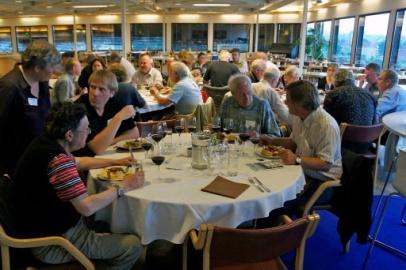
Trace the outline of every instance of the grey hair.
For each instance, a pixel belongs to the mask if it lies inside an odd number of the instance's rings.
[[[290,84],[285,88],[292,102],[305,109],[311,112],[316,110],[320,105],[320,101],[317,89],[311,82],[304,80],[300,80]]]
[[[382,78],[385,80],[387,80],[391,81],[391,83],[390,87],[392,87],[397,84],[399,83],[399,78],[397,73],[393,70],[385,70],[380,74],[382,74]]]
[[[43,70],[47,64],[54,66],[55,65],[60,64],[61,56],[54,46],[46,41],[42,40],[34,40],[25,50],[21,55],[22,64],[24,68],[29,69],[38,66]]]
[[[253,61],[251,65],[251,70],[258,70],[256,69],[265,70],[266,68],[266,62],[262,59],[257,59]]]
[[[275,80],[280,78],[281,73],[279,69],[275,66],[271,66],[265,70],[264,77],[265,80]]]
[[[190,72],[189,69],[183,62],[176,61],[171,64],[172,71],[176,73],[180,80],[188,76]]]
[[[231,76],[228,81],[228,86],[232,94],[234,95],[238,89],[242,86],[249,86],[251,89],[252,87],[251,79],[246,75],[242,74],[236,74],[232,76]]]
[[[231,57],[230,53],[226,50],[221,50],[219,54],[219,59],[222,61],[229,61],[230,57]]]
[[[334,75],[334,83],[335,87],[339,87],[345,85],[351,84],[355,84],[355,79],[353,74],[351,70],[345,69],[339,69]]]
[[[291,76],[296,78],[299,79],[301,74],[300,75],[300,71],[299,68],[293,65],[292,65],[290,66],[286,69],[286,70],[284,74],[287,76]]]

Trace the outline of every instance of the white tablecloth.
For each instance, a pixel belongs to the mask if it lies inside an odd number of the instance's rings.
[[[300,166],[286,166],[281,169],[253,171],[245,164],[256,161],[258,157],[251,153],[249,157],[239,158],[239,174],[235,177],[227,177],[228,179],[248,184],[248,176],[256,176],[267,186],[271,189],[272,193],[262,193],[252,185],[236,199],[224,197],[200,191],[216,177],[209,172],[192,169],[190,165],[191,159],[183,155],[166,156],[168,161],[161,165],[160,176],[173,178],[177,181],[170,183],[155,180],[158,176],[158,169],[149,159],[143,163],[147,181],[143,188],[127,192],[125,196],[116,201],[110,206],[96,213],[96,219],[110,222],[112,231],[118,233],[134,233],[139,235],[143,244],[147,244],[158,239],[163,239],[175,243],[182,243],[189,230],[196,228],[203,223],[210,223],[221,226],[234,228],[243,222],[252,219],[266,217],[272,209],[281,207],[285,201],[294,199],[297,193],[301,191],[305,183],[304,175]],[[110,183],[96,180],[99,170],[90,170],[88,182],[88,188],[90,192],[99,192]],[[118,158],[127,154],[121,153],[109,153],[110,157]],[[144,160],[144,152],[138,152],[135,157]],[[186,140],[191,135],[183,134],[181,140]],[[166,167],[178,168],[182,170],[170,170]],[[173,135],[174,141],[178,139],[178,135]]]
[[[160,105],[153,96],[151,96],[148,90],[138,90],[139,92],[146,102],[146,107],[142,108],[137,108],[137,111],[141,114],[147,113],[150,112],[162,110],[172,105],[173,104],[164,105]]]

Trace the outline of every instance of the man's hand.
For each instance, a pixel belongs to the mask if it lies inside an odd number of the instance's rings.
[[[296,157],[297,157],[290,149],[286,149],[280,153],[280,156],[284,164],[289,165],[295,165],[296,163]]]
[[[151,86],[149,92],[150,90],[150,94],[155,97],[158,95],[159,91],[157,87],[155,86]]]
[[[112,165],[121,166],[119,165],[124,166],[130,166],[136,163],[137,163],[136,159],[134,159],[130,157],[124,157],[126,158],[116,159],[114,160]]]
[[[135,116],[136,112],[133,106],[131,105],[127,105],[123,107],[116,115],[121,121],[126,120]]]
[[[139,171],[132,174],[125,176],[123,181],[122,182],[122,187],[123,187],[125,192],[133,190],[143,186],[143,185],[145,181],[145,176],[144,171]]]

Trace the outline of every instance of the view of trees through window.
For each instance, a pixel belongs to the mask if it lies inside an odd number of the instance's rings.
[[[346,18],[344,19],[336,20],[334,27],[334,36],[333,51],[332,60],[342,64],[350,64],[352,43],[355,18]]]
[[[306,53],[308,57],[319,60],[323,60],[328,58],[330,38],[331,28],[331,21],[324,21],[326,22],[309,23],[307,26],[306,49]]]
[[[9,53],[13,52],[12,51],[11,29],[11,28],[12,27],[0,27],[0,54]]]
[[[144,23],[142,24],[131,24],[131,51],[163,51],[163,24],[159,23]]]
[[[383,62],[389,19],[389,13],[385,13],[379,14],[365,16],[360,18],[358,30],[358,34],[359,36],[357,40],[356,57],[355,62],[357,65],[364,66],[371,62],[376,63],[382,66]]]
[[[390,68],[400,71],[400,70],[405,71],[406,69],[406,29],[405,10],[401,10],[397,12],[396,23],[392,44],[391,54],[390,61]]]

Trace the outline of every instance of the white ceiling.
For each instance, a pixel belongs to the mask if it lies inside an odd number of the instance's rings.
[[[264,12],[277,12],[278,7],[295,6],[299,8],[303,6],[303,1],[287,0],[126,0],[127,12],[132,14],[137,13],[155,13],[159,14],[182,13],[256,13],[257,11]],[[88,14],[86,15],[117,13],[121,12],[121,6],[122,0],[73,0],[69,1],[63,0],[33,0],[29,1],[25,0],[20,1],[12,0],[0,0],[0,14],[5,17],[10,17],[34,15],[57,15],[72,14],[74,11],[78,14]],[[354,2],[360,0],[322,0],[322,3],[317,4],[317,0],[309,0],[315,10],[319,7],[327,7],[340,2]],[[230,4],[230,7],[196,7],[192,5],[196,3],[217,3]],[[99,8],[73,9],[74,5],[107,5],[107,7]],[[260,10],[265,6],[266,10]]]

